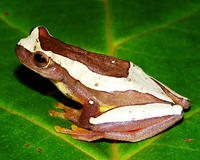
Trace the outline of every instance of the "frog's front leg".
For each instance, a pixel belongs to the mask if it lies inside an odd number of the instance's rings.
[[[82,128],[79,127],[75,125],[72,125],[71,128],[71,130],[66,128],[62,128],[59,126],[54,126],[54,129],[58,132],[65,134],[67,134],[71,135],[74,139],[78,139],[86,141],[92,141],[103,138],[104,136],[104,132],[98,132],[92,131]],[[73,109],[73,108],[66,106],[63,104],[59,102],[55,104],[55,108],[57,108],[66,111],[64,112],[58,112],[54,110],[49,110],[49,114],[52,116],[54,116],[69,120],[80,126],[80,120],[81,114],[85,111],[81,110]],[[83,109],[86,108],[88,107],[83,107]],[[84,116],[81,117],[84,118]],[[84,105],[87,106],[89,105]]]
[[[73,122],[77,125],[80,126],[84,127],[82,128],[76,127],[75,126],[75,125],[72,125],[72,130],[64,128],[59,127],[61,126],[56,126],[54,127],[57,132],[60,132],[66,134],[71,134],[73,138],[78,139],[82,139],[86,141],[90,141],[98,139],[103,137],[103,131],[102,134],[98,134],[98,132],[95,132],[87,130],[88,129],[82,129],[85,128],[90,128],[91,124],[89,124],[89,119],[92,118],[90,117],[99,114],[98,107],[99,106],[98,102],[97,102],[93,100],[87,100],[83,106],[83,108],[79,110],[66,106],[63,104],[59,102],[55,104],[55,107],[59,109],[66,111],[64,112],[58,112],[54,110],[49,110],[49,113],[51,116],[55,116],[72,121]],[[81,138],[82,136],[84,138]],[[78,138],[79,136],[80,138]],[[100,135],[102,136],[99,136]],[[93,137],[95,138],[92,138]]]
[[[57,108],[66,111],[64,112],[58,112],[54,110],[49,110],[49,114],[52,116],[56,116],[61,118],[69,120],[77,124],[78,126],[79,124],[79,119],[81,114],[81,110],[79,110],[66,106],[63,104],[59,102],[55,104],[55,108]]]

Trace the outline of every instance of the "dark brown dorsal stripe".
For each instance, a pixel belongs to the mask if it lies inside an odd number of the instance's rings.
[[[92,53],[82,49],[74,46],[68,45],[53,37],[49,35],[49,34],[45,28],[41,27],[39,27],[39,41],[40,39],[42,49],[46,51],[50,50],[55,53],[66,57],[71,59],[75,61],[79,61],[81,63],[85,65],[92,71],[102,75],[111,76],[120,78],[121,77],[125,77],[125,79],[128,75],[128,71],[130,67],[130,63],[127,61],[122,60],[112,57],[109,56]]]

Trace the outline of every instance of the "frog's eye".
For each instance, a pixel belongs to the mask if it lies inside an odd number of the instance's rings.
[[[45,67],[49,64],[49,57],[44,54],[45,53],[40,52],[36,52],[34,55],[34,61],[37,66],[40,67],[44,68]]]

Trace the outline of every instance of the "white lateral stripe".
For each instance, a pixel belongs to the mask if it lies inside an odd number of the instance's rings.
[[[39,36],[38,33],[38,28],[39,27],[35,28],[27,38],[24,38],[19,41],[18,44],[19,45],[23,46],[23,47],[32,52],[35,52],[35,50],[41,49],[41,48],[38,36]],[[34,51],[34,46],[38,46],[37,47]]]
[[[170,88],[159,81],[152,77],[150,78],[161,84],[162,85],[173,94],[178,97],[181,98],[188,100],[189,99],[181,95],[170,89]]]
[[[159,117],[171,115],[181,115],[182,111],[183,110],[181,106],[177,105],[170,106],[172,105],[169,104],[156,103],[152,104],[140,105],[131,106],[127,106],[116,108],[104,113],[101,115],[95,118],[93,117],[90,118],[90,123],[93,124],[98,124],[102,123],[115,122],[133,121],[141,120],[149,118]]]
[[[109,92],[118,91],[136,90],[142,93],[148,93],[155,96],[156,97],[166,101],[173,102],[163,91],[157,83],[156,83],[138,67],[133,65],[134,64],[130,62],[131,66],[129,70],[129,76],[126,78],[118,78],[109,76],[101,75],[92,71],[88,69],[88,67],[81,63],[77,61],[74,61],[70,59],[57,54],[55,54],[51,52],[46,52],[47,55],[51,57],[59,64],[68,71],[70,75],[81,82],[81,83],[89,88],[96,90]],[[95,84],[98,83],[98,85]]]
[[[98,74],[88,69],[88,67],[81,63],[77,61],[74,61],[70,59],[54,53],[50,51],[43,51],[38,40],[38,28],[35,28],[32,32],[28,37],[21,40],[18,44],[21,45],[27,49],[32,52],[38,51],[42,51],[43,52],[50,57],[57,63],[59,64],[68,71],[71,76],[77,80],[78,80],[84,85],[89,88],[96,90],[110,92],[116,91],[120,91],[135,90],[142,93],[148,93],[158,98],[169,102],[173,102],[163,91],[158,84],[153,81],[149,76],[142,71],[142,69],[130,62],[129,74],[127,78],[119,78],[108,76]],[[35,45],[37,49],[35,51],[34,49]],[[98,83],[98,85],[94,84]]]

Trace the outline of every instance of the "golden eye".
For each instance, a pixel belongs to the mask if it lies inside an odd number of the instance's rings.
[[[44,54],[45,53],[40,52],[36,52],[34,55],[34,61],[37,66],[40,67],[44,68],[45,67],[49,64],[49,57]]]

